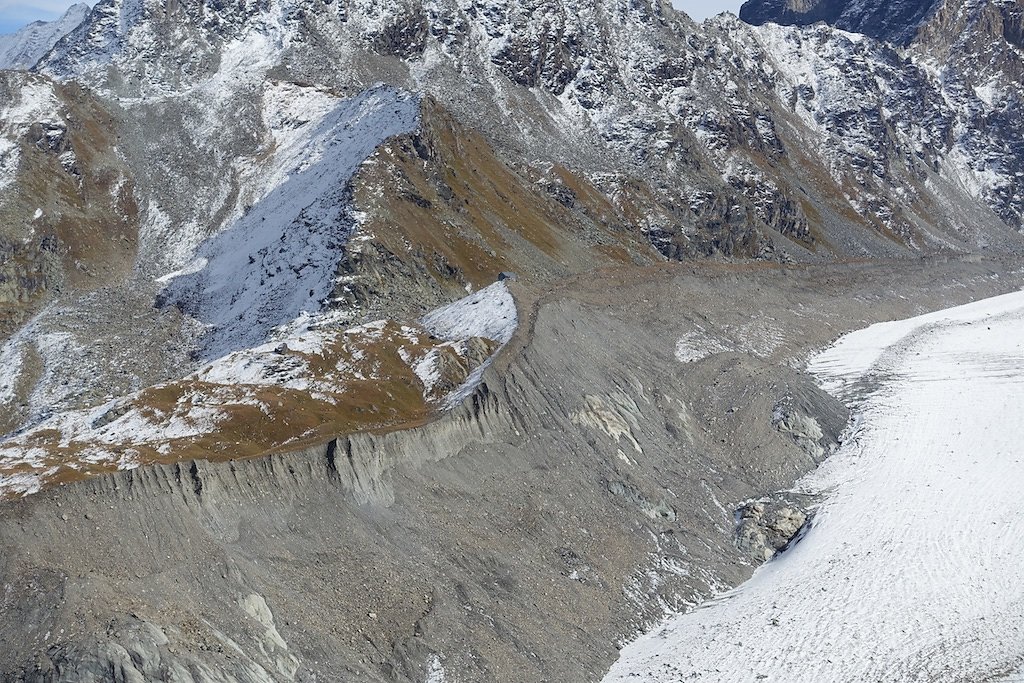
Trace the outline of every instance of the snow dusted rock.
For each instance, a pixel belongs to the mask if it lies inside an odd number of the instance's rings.
[[[28,135],[32,126],[37,125],[54,132],[53,137],[58,137],[64,128],[61,106],[52,81],[35,75],[20,76],[12,74],[4,76],[3,84],[6,97],[0,108],[0,190],[7,189],[14,181],[21,159],[21,151],[18,143]]]
[[[210,328],[203,341],[203,357],[211,358],[261,343],[272,329],[293,320],[303,312],[318,312],[333,288],[333,277],[355,224],[347,209],[346,185],[360,164],[387,138],[413,130],[418,124],[418,98],[386,87],[369,90],[352,99],[343,99],[322,90],[283,85],[269,85],[264,96],[264,118],[272,137],[268,151],[270,155],[245,178],[245,212],[236,221],[198,247],[194,262],[181,271],[160,278],[169,284],[161,295],[161,303],[176,305]]]
[[[137,208],[131,176],[115,153],[116,136],[110,110],[91,94],[72,84],[60,84],[36,73],[5,71],[0,72],[0,339],[5,339],[30,321],[59,291],[66,294],[91,290],[121,279],[131,270],[136,239]],[[0,432],[6,420],[0,416]]]
[[[837,442],[825,439],[825,435],[818,421],[814,418],[793,407],[791,402],[787,401],[776,405],[772,417],[772,423],[778,431],[789,436],[816,462],[820,462],[833,450],[838,446]]]
[[[788,72],[790,99],[807,122],[829,141],[822,155],[843,163],[853,170],[845,176],[859,187],[857,196],[847,195],[855,207],[908,237],[913,217],[903,216],[892,196],[919,203],[928,193],[955,216],[953,194],[965,194],[990,206],[1008,225],[1020,229],[1022,222],[1019,181],[1022,91],[1020,75],[1024,72],[1019,29],[1024,13],[1020,2],[977,2],[965,0],[945,0],[941,2],[836,2],[800,3],[800,9],[835,26],[899,43],[905,50],[820,25],[796,30],[766,24],[757,29],[774,47],[783,74]],[[904,34],[890,35],[881,27],[848,20],[855,16],[877,16]],[[959,218],[961,238],[988,240],[973,232],[972,221]],[[787,24],[789,20],[768,8],[766,21]],[[922,226],[925,235],[910,238],[917,243],[938,237]],[[759,12],[758,3],[748,2],[743,12]],[[778,10],[783,3],[762,3]]]
[[[501,344],[473,333],[479,329],[499,329],[500,325],[485,320],[486,310],[474,310],[477,321],[449,326],[444,340],[417,326],[382,320],[343,330],[329,319],[307,318],[307,325],[276,341],[226,355],[202,366],[196,373],[85,409],[50,415],[0,443],[0,498],[35,493],[44,485],[96,475],[111,468],[123,470],[190,457],[222,458],[258,455],[268,449],[352,431],[388,429],[419,423],[441,410],[452,409],[477,389],[483,373]]]
[[[498,343],[498,351],[510,341],[518,325],[518,317],[515,302],[504,281],[499,281],[454,303],[432,312],[423,318],[422,323],[431,333],[445,340],[488,339]],[[494,358],[493,354],[482,363],[456,388],[445,398],[445,406],[449,408],[457,405],[473,393],[480,384],[484,372]],[[424,382],[429,386],[434,386],[433,375],[443,376],[444,365],[431,372],[431,379]],[[474,347],[466,347],[466,355],[473,355]]]
[[[210,108],[241,109],[230,93],[243,94],[256,77],[277,69],[276,76],[334,88],[362,89],[382,80],[396,87],[430,94],[516,157],[561,163],[599,182],[607,198],[627,210],[639,193],[650,203],[627,219],[669,259],[716,253],[784,260],[827,252],[887,254],[1019,244],[1020,212],[1013,207],[1017,177],[1003,150],[1017,138],[1009,111],[1006,124],[966,146],[958,124],[977,105],[976,97],[950,99],[928,65],[831,27],[780,33],[778,27],[755,28],[724,15],[699,27],[660,1],[550,0],[465,6],[450,0],[379,3],[346,2],[307,6],[287,0],[210,8],[103,0],[84,26],[61,43],[40,68],[58,77],[81,79],[135,107],[204,86],[211,96]],[[180,220],[171,200],[158,203],[172,223]],[[863,68],[843,69],[852,60],[863,60]],[[215,204],[197,216],[217,215]],[[986,112],[999,117],[998,105]]]
[[[0,36],[0,69],[28,70],[33,66],[62,38],[84,22],[90,10],[88,4],[80,3],[71,6],[59,19],[50,22],[36,21],[12,34]]]

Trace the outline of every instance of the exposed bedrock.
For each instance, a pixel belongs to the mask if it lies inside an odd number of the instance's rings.
[[[894,266],[855,265],[788,269],[715,265],[604,272],[542,296],[523,281],[511,285],[521,307],[519,331],[471,399],[440,419],[410,431],[356,435],[252,460],[151,467],[74,484],[0,505],[0,681],[425,681],[441,676],[460,681],[585,681],[598,679],[616,657],[616,646],[673,609],[683,609],[747,578],[757,562],[737,545],[734,509],[787,488],[821,459],[776,419],[783,404],[815,424],[821,446],[837,438],[848,418],[845,408],[797,369],[803,357],[851,327],[1019,287],[1021,278],[1004,264],[929,263]],[[697,338],[708,356],[678,347]],[[886,295],[898,274],[901,297]]]

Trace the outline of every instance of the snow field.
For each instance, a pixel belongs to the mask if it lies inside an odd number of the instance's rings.
[[[204,341],[204,356],[211,359],[261,343],[273,329],[307,312],[318,312],[333,286],[333,276],[353,226],[346,214],[345,185],[360,165],[386,139],[415,129],[419,119],[419,98],[387,87],[371,88],[353,99],[341,100],[321,91],[284,84],[266,88],[267,125],[275,137],[275,163],[265,165],[275,170],[266,178],[252,179],[257,188],[248,211],[232,225],[198,247],[194,264],[160,279],[167,283],[166,298],[179,303],[210,329]]]
[[[421,320],[424,327],[439,338],[450,341],[481,337],[499,342],[499,347],[487,362],[473,370],[463,384],[444,399],[443,406],[447,410],[455,407],[471,395],[482,382],[484,372],[497,354],[511,339],[518,325],[518,317],[514,299],[504,281],[499,281],[464,298],[430,313]],[[433,376],[433,371],[428,367],[417,367],[417,374],[427,383]]]
[[[450,340],[467,339],[473,337],[483,337],[505,344],[511,339],[518,323],[517,313],[514,300],[505,283],[497,282],[466,297],[427,314],[422,320],[423,326],[442,339]]]

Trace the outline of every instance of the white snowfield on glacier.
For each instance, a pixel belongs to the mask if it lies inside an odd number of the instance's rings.
[[[904,321],[879,324],[848,335],[810,361],[809,369],[825,386],[852,401],[860,419],[842,447],[822,467],[799,482],[800,491],[821,493],[824,499],[805,537],[787,553],[759,569],[749,582],[690,613],[674,617],[626,648],[604,681],[777,681],[789,683],[1017,681],[1024,657],[1024,295],[1019,292]]]

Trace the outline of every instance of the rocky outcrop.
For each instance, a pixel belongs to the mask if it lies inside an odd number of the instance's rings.
[[[94,289],[130,272],[137,232],[137,213],[131,178],[115,151],[115,136],[109,112],[95,97],[74,85],[63,86],[36,74],[0,72],[0,195],[0,339],[5,339],[53,293],[63,288],[80,291]]]
[[[353,212],[359,216],[358,238],[346,247],[332,296],[332,306],[359,317],[404,314],[419,315],[431,307],[493,282],[506,270],[540,282],[625,263],[650,264],[660,260],[642,232],[593,183],[563,167],[525,170],[508,163],[480,133],[462,126],[435,98],[427,98],[422,104],[418,131],[393,138],[385,148],[378,149],[348,184]],[[636,200],[635,211],[655,211],[656,202]]]
[[[736,532],[737,547],[757,563],[767,562],[793,544],[810,523],[810,516],[801,506],[781,496],[748,503],[736,511],[738,522]]]
[[[742,7],[741,18],[755,24],[809,25],[818,22],[868,36],[908,50],[900,56],[867,41],[859,46],[875,54],[864,63],[869,69],[851,69],[842,79],[860,80],[879,67],[899,76],[884,79],[894,87],[902,103],[911,105],[928,142],[912,151],[900,140],[899,124],[885,114],[885,106],[861,101],[868,106],[819,108],[829,131],[845,130],[843,143],[834,137],[835,149],[860,150],[848,159],[856,171],[849,177],[858,187],[856,206],[875,216],[901,239],[907,239],[915,229],[913,216],[901,215],[885,197],[892,193],[894,181],[912,195],[920,196],[917,186],[929,176],[929,167],[953,187],[960,187],[992,208],[1009,225],[1020,229],[1022,213],[1016,179],[1020,162],[1019,125],[1024,97],[1019,83],[1024,66],[1019,38],[1024,8],[1020,2],[974,2],[966,0],[935,0],[900,2],[801,2],[753,0]],[[873,89],[850,81],[842,89],[859,97]],[[803,32],[808,37],[836,33],[817,25]],[[856,140],[873,139],[871,153]],[[822,91],[805,81],[806,95]],[[764,25],[761,30],[771,33],[777,30]],[[993,145],[996,136],[1006,142]],[[903,175],[909,165],[913,173]]]
[[[821,462],[838,447],[842,429],[845,427],[845,420],[831,416],[831,420],[826,421],[827,435],[818,420],[810,415],[818,412],[817,405],[810,407],[806,401],[800,401],[800,406],[792,397],[788,397],[774,407],[772,414],[772,423],[780,433],[787,435],[817,463]]]

